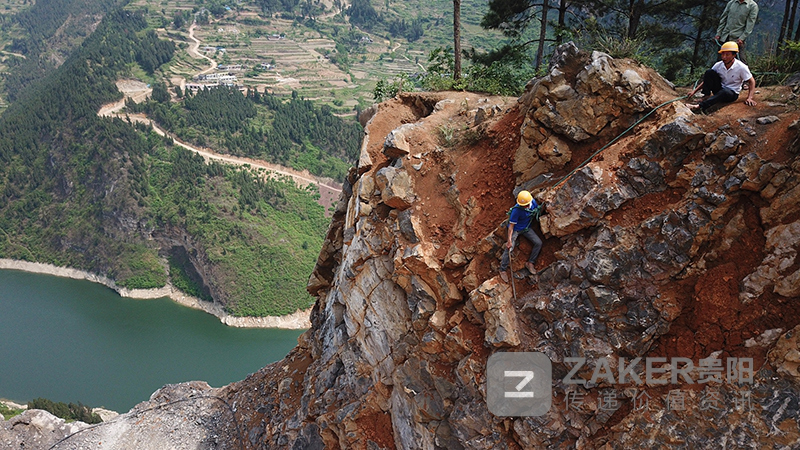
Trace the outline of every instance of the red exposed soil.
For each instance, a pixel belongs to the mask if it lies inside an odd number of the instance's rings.
[[[738,297],[740,280],[754,271],[764,258],[764,230],[760,223],[758,209],[763,201],[755,194],[739,201],[744,208],[744,217],[747,228],[728,250],[712,263],[717,263],[702,275],[673,284],[673,290],[681,303],[682,314],[671,324],[670,331],[659,339],[651,352],[653,356],[704,358],[714,351],[723,350],[723,358],[727,355],[751,356],[756,359],[757,367],[764,362],[764,350],[758,347],[744,348],[744,341],[773,328],[789,329],[800,323],[799,306],[770,292],[764,294],[752,304],[742,305]],[[746,142],[740,153],[756,150],[760,157],[784,164],[792,155],[788,145],[796,134],[787,128],[800,114],[796,109],[786,114],[786,107],[769,105],[762,101],[755,109],[738,101],[708,115],[694,116],[697,124],[710,131],[729,124],[733,132]],[[665,196],[661,207],[667,207],[676,200],[671,196],[677,192],[666,191],[660,194],[652,194],[636,200],[612,215],[612,221],[647,217],[642,210],[648,207],[636,202],[659,205],[656,195]],[[759,89],[771,98],[788,97],[790,91],[785,86]],[[755,119],[769,115],[781,115],[781,125],[758,125]],[[733,211],[721,219],[719,223],[727,223]],[[750,136],[745,127],[756,130],[756,136]],[[747,122],[733,120],[734,116],[742,118]]]
[[[484,346],[484,334],[485,330],[467,321],[463,321],[460,326],[463,332],[464,340],[469,342],[470,348],[476,356],[483,360],[487,360],[491,352],[488,347]]]
[[[482,279],[490,278],[491,262],[498,259],[499,255],[477,253],[476,244],[494,231],[505,217],[505,213],[514,203],[512,192],[515,185],[512,166],[514,155],[520,143],[520,129],[523,119],[513,99],[494,97],[477,97],[473,94],[460,92],[423,95],[423,103],[433,107],[437,101],[447,98],[451,103],[442,103],[447,111],[434,113],[419,119],[425,114],[414,97],[404,97],[382,104],[370,127],[369,153],[373,161],[373,172],[389,163],[388,158],[382,153],[384,137],[403,123],[416,122],[417,128],[407,138],[411,157],[403,161],[404,165],[415,165],[419,160],[413,155],[425,155],[420,170],[409,169],[418,198],[413,214],[421,221],[421,240],[436,244],[436,256],[442,261],[452,245],[480,259],[478,276]],[[507,112],[498,118],[491,118],[476,127],[468,111],[477,103],[488,105],[500,105]],[[467,219],[463,240],[455,235],[460,216],[459,209],[466,207],[471,200],[480,206]],[[457,189],[457,196],[447,195],[452,189]],[[452,138],[446,138],[445,133],[452,133]]]
[[[758,209],[763,202],[756,194],[739,202],[744,208],[747,228],[728,250],[717,259],[716,264],[703,274],[673,284],[671,289],[681,304],[682,313],[671,325],[669,332],[658,340],[651,353],[652,356],[684,356],[696,359],[707,357],[712,351],[723,350],[723,356],[754,356],[757,368],[764,362],[765,350],[759,347],[745,348],[743,342],[773,328],[790,329],[800,323],[800,306],[771,292],[765,293],[752,304],[742,305],[739,299],[739,284],[744,277],[754,271],[764,258],[764,231],[760,223]],[[796,134],[786,129],[799,116],[796,110],[786,114],[786,107],[766,105],[763,101],[755,108],[749,107],[740,101],[726,106],[714,113],[695,116],[696,123],[709,131],[729,124],[733,132],[745,141],[741,153],[756,150],[760,157],[783,164],[793,156],[788,145]],[[673,189],[637,199],[610,215],[612,224],[626,224],[646,218],[658,208],[666,209],[680,199],[682,192]],[[758,125],[754,119],[772,114],[780,115],[782,125]],[[770,97],[788,96],[788,87],[761,88]],[[756,136],[750,136],[745,127],[756,130]],[[720,218],[720,223],[726,223],[731,217]],[[746,121],[732,120],[738,116]]]
[[[443,258],[456,238],[453,229],[459,218],[458,210],[445,198],[445,193],[454,185],[459,190],[458,200],[461,205],[466,205],[471,197],[477,200],[480,210],[467,230],[464,241],[459,240],[456,244],[461,249],[469,248],[486,236],[503,220],[505,211],[513,205],[512,191],[514,187],[514,178],[512,172],[513,156],[519,144],[519,130],[522,120],[515,106],[511,111],[489,129],[481,140],[470,146],[456,146],[441,152],[434,152],[432,156],[418,173],[413,173],[415,187],[421,198],[423,230],[427,230],[429,240],[439,245],[437,257]],[[466,116],[463,123],[431,123],[425,135],[430,139],[438,134],[437,126],[448,126],[459,128],[466,126]],[[435,148],[438,143],[426,142],[428,146]],[[475,174],[481,174],[476,179]]]
[[[610,213],[607,217],[609,221],[609,226],[613,227],[617,226],[628,227],[640,223],[648,218],[673,208],[678,202],[682,200],[685,190],[680,188],[669,188],[664,191],[645,195],[641,197],[636,198]]]
[[[392,429],[391,416],[385,412],[374,412],[374,413],[361,416],[355,421],[365,441],[368,440],[378,444],[378,448],[389,449],[396,449]]]
[[[756,194],[741,197],[739,204],[743,209],[746,228],[727,251],[707,263],[711,266],[702,274],[671,282],[658,288],[678,301],[680,314],[671,324],[668,332],[657,340],[647,357],[690,357],[696,362],[721,349],[719,358],[738,357],[752,357],[756,371],[765,364],[767,348],[759,347],[745,347],[745,340],[758,336],[766,330],[778,328],[791,329],[800,323],[800,304],[770,292],[765,293],[751,304],[743,305],[739,299],[740,284],[744,277],[753,272],[764,258],[765,237],[758,210],[765,202]],[[748,107],[740,100],[708,115],[697,115],[692,119],[705,130],[714,130],[727,125],[731,125],[731,132],[746,142],[739,154],[756,151],[760,157],[778,163],[784,163],[794,156],[789,145],[797,134],[787,128],[800,114],[796,109],[789,111],[783,106],[770,106],[762,102],[756,108]],[[684,194],[683,189],[668,189],[663,192],[645,196],[628,203],[608,216],[611,225],[628,226],[674,206]],[[629,414],[632,408],[629,402],[623,402],[623,407],[616,411],[603,428],[594,437],[600,437]],[[778,114],[781,118],[781,125],[757,125],[756,118]],[[788,96],[788,87],[761,88],[765,95],[772,97]],[[727,223],[738,210],[733,206],[725,216],[717,220],[721,224]],[[653,398],[665,395],[656,388],[647,390]],[[682,385],[680,389],[694,389],[701,385]],[[704,247],[717,246],[714,241]],[[755,136],[750,136],[749,130],[755,130]],[[731,119],[739,116],[743,121]]]
[[[378,168],[383,167],[387,164],[388,158],[384,155],[382,151],[385,138],[391,131],[403,124],[417,122],[422,116],[421,111],[415,111],[410,104],[405,102],[400,99],[396,99],[380,104],[379,109],[369,126],[370,138],[367,144],[367,151],[372,161],[373,168]]]
[[[793,302],[787,302],[775,294],[767,292],[750,305],[743,305],[739,299],[740,283],[743,278],[754,271],[764,258],[765,236],[760,222],[758,209],[764,201],[755,194],[738,201],[744,211],[744,220],[747,228],[733,243],[731,247],[714,261],[709,261],[712,266],[703,274],[680,282],[672,289],[681,303],[682,314],[671,324],[670,331],[659,339],[652,352],[653,356],[683,356],[697,359],[706,357],[712,352],[723,349],[723,355],[746,355],[754,357],[759,365],[764,361],[764,350],[758,347],[744,348],[744,341],[772,328],[789,329],[800,323],[800,316]],[[793,133],[788,133],[786,127],[769,127],[758,135],[756,142],[788,142]],[[733,207],[725,217],[719,219],[720,224],[728,222],[737,209]],[[720,121],[726,118],[719,113],[702,118],[707,122],[713,118]],[[749,144],[741,152],[765,147]],[[747,107],[736,103],[730,107]],[[759,118],[764,113],[759,111]]]
[[[477,200],[481,209],[470,228],[463,245],[467,247],[474,245],[477,241],[490,233],[505,217],[505,213],[514,203],[512,191],[515,186],[513,174],[513,158],[520,143],[520,129],[523,119],[517,106],[515,106],[486,132],[487,136],[476,144],[465,149],[457,156],[460,173],[457,177],[457,185],[462,203],[473,197]],[[474,176],[480,174],[479,178]]]

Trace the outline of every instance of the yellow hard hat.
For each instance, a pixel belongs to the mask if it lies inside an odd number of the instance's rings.
[[[739,48],[737,43],[733,41],[728,41],[730,42],[725,42],[721,47],[718,53],[728,52],[733,52],[737,53],[739,52]]]
[[[533,198],[529,191],[523,190],[517,195],[517,203],[522,206],[526,206],[530,204],[531,203]]]

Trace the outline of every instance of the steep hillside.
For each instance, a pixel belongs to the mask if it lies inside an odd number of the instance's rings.
[[[800,267],[796,258],[800,239],[800,165],[795,121],[800,115],[789,88],[761,89],[756,109],[737,102],[707,116],[695,116],[680,102],[667,103],[561,184],[555,185],[589,156],[658,105],[683,95],[649,69],[599,53],[588,54],[568,45],[561,48],[547,77],[533,80],[519,101],[464,93],[406,94],[380,105],[369,122],[358,167],[353,170],[307,289],[317,297],[310,328],[290,355],[239,382],[218,390],[195,384],[166,388],[127,415],[68,439],[55,448],[73,448],[91,440],[144,442],[172,426],[187,402],[215,400],[192,425],[199,448],[523,448],[710,447],[771,445],[791,449],[800,442],[797,336]],[[552,362],[551,407],[542,416],[498,417],[487,407],[487,360],[504,352],[542,352]],[[498,226],[513,203],[513,192],[524,186],[549,206],[541,224],[545,247],[532,275],[522,265],[530,247],[524,242],[514,259],[515,285],[504,284],[496,273],[505,231]],[[643,362],[632,372],[624,368],[637,358],[667,357],[676,373],[664,368],[644,383],[631,383],[633,372],[643,379]],[[162,419],[167,426],[136,427],[137,420],[152,424]],[[586,358],[581,369],[572,358]],[[629,379],[618,385],[620,371]]]
[[[10,51],[9,56],[2,66],[4,76],[0,83],[9,100],[13,101],[24,95],[25,89],[65,62],[71,53],[79,47],[86,37],[94,31],[105,14],[115,8],[123,5],[127,1],[111,0],[41,0],[31,3],[14,15],[8,15],[11,5],[4,5],[6,10],[0,13],[1,42],[9,40],[5,49]]]
[[[798,180],[796,109],[763,102],[757,109],[734,104],[707,117],[692,115],[679,101],[665,106],[553,191],[547,187],[653,107],[680,95],[652,71],[598,54],[586,55],[566,46],[549,76],[532,82],[518,104],[461,96],[411,95],[381,105],[370,124],[348,206],[337,214],[308,290],[318,296],[310,329],[293,355],[225,391],[225,396],[239,405],[240,419],[254,446],[268,448],[323,441],[329,448],[534,448],[570,446],[595,447],[607,442],[718,446],[726,439],[743,446],[762,441],[778,426],[783,432],[768,439],[788,446],[800,437],[796,411],[798,380],[782,371],[788,346],[774,341],[800,323],[797,312]],[[583,386],[562,383],[572,366],[564,358],[585,356],[589,363],[576,377],[590,380],[599,357],[687,357],[696,362],[715,353],[719,358],[752,357],[757,372],[753,386],[713,382],[723,410],[699,411],[704,384],[616,386],[603,379]],[[498,351],[539,351],[553,360],[553,404],[546,416],[496,418],[486,406],[486,361]],[[549,205],[542,225],[546,243],[535,274],[516,280],[517,297],[495,274],[503,239],[497,228],[511,204],[514,186],[528,187]],[[663,402],[671,390],[685,391],[685,410],[666,409]],[[752,412],[735,410],[734,397],[751,390]],[[453,148],[445,148],[435,136],[446,126],[455,130]],[[632,395],[650,395],[652,410],[633,410]],[[618,389],[612,408],[600,409],[605,390]],[[761,126],[759,117],[778,114],[778,122]],[[267,396],[252,394],[255,387],[278,388]],[[516,259],[517,276],[526,275],[520,256]],[[779,342],[795,339],[790,331]]]
[[[159,39],[141,14],[118,9],[106,15],[95,30],[62,65],[48,74],[0,116],[0,257],[76,268],[113,279],[119,287],[134,289],[162,288],[167,282],[224,306],[228,313],[240,316],[286,315],[309,307],[313,301],[303,287],[322,243],[327,223],[322,206],[316,204],[313,191],[276,180],[267,180],[256,169],[236,168],[216,163],[206,164],[202,157],[187,151],[143,125],[97,116],[101,106],[122,98],[115,82],[132,67],[151,71],[173,58],[173,43]],[[237,91],[240,102],[248,102]]]

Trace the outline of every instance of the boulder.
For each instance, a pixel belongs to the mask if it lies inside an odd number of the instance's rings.
[[[462,251],[461,252],[455,244],[452,244],[448,251],[447,255],[445,257],[445,268],[452,269],[460,267],[466,265],[469,261]]]
[[[608,55],[600,52],[587,53],[579,51],[571,42],[559,47],[552,59],[548,75],[533,80],[528,84],[520,101],[524,106],[525,119],[521,128],[522,138],[514,160],[514,169],[518,185],[548,171],[561,168],[572,159],[570,143],[581,143],[595,140],[602,136],[609,139],[629,125],[622,120],[623,116],[642,112],[652,108],[646,98],[651,89],[651,83],[628,63],[616,61]]]
[[[549,164],[549,169],[561,168],[571,160],[572,153],[570,149],[569,144],[555,136],[552,136],[537,148],[537,152],[540,158]]]
[[[442,265],[435,256],[435,249],[431,243],[426,243],[399,249],[395,256],[394,264],[395,268],[392,275],[399,286],[408,292],[412,292],[411,277],[415,276],[420,278],[430,290],[435,299],[436,303],[447,307],[461,301],[462,297],[454,283],[450,282],[442,271]]]
[[[410,145],[408,142],[408,136],[416,126],[415,124],[405,124],[388,133],[383,146],[383,153],[390,158],[402,158],[410,153]]]
[[[629,112],[644,111],[647,107],[643,95],[649,91],[649,82],[632,70],[620,71],[616,62],[609,55],[594,51],[588,59],[587,64],[579,69],[575,65],[576,60],[566,56],[574,54],[580,61],[579,53],[571,46],[567,45],[557,49],[559,56],[553,59],[555,65],[546,77],[530,86],[531,91],[524,94],[524,101],[530,103],[532,111],[528,113],[528,120],[533,119],[542,125],[574,142],[580,142],[595,137],[613,121],[623,111]],[[572,85],[572,77],[567,74],[575,77]]]
[[[473,122],[474,126],[480,125],[490,118],[496,116],[501,112],[501,108],[497,105],[485,105],[477,108]]]
[[[518,330],[517,315],[512,303],[512,291],[510,286],[496,278],[492,278],[483,283],[480,287],[470,293],[469,301],[479,313],[483,313],[486,324],[485,341],[489,344],[496,347],[513,347],[519,345],[520,341]]]
[[[415,194],[413,190],[413,181],[407,172],[401,168],[389,167],[381,168],[376,174],[375,179],[376,184],[380,190],[383,203],[392,208],[403,210],[407,209],[411,206],[415,199]]]
[[[617,176],[624,181],[640,196],[654,192],[660,192],[666,188],[665,177],[665,172],[661,165],[656,162],[643,157],[636,157],[630,159],[623,168],[617,172]]]
[[[740,188],[746,190],[757,192],[761,191],[771,180],[781,167],[773,163],[769,163],[761,158],[755,153],[751,152],[741,157],[736,165],[731,172],[731,176],[743,181],[742,182]]]
[[[760,213],[763,221],[768,225],[774,225],[778,224],[785,219],[800,212],[800,184],[796,174],[793,178],[794,186],[789,185],[791,179],[786,182],[783,186],[784,190],[776,193],[769,204],[761,208]]]
[[[654,160],[667,159],[674,161],[682,161],[686,154],[693,149],[705,138],[706,134],[699,128],[691,123],[684,117],[679,117],[674,120],[662,126],[654,133],[649,136],[642,149],[645,156]]]
[[[597,166],[590,164],[574,174],[556,190],[551,199],[547,199],[548,213],[540,219],[543,232],[558,236],[563,236],[577,231],[597,223],[609,212],[620,207],[624,202],[637,196],[636,191],[624,184],[609,184],[602,181],[603,170]]]
[[[790,224],[773,227],[766,232],[766,242],[765,247],[767,254],[759,266],[743,279],[739,299],[745,304],[750,303],[761,296],[764,292],[771,288],[775,292],[788,298],[800,296],[800,270],[791,271],[800,250],[800,244],[796,237],[800,235],[800,220]]]
[[[761,125],[765,125],[774,123],[780,120],[778,116],[771,115],[769,116],[760,117],[756,119],[756,123]]]
[[[744,143],[738,136],[727,134],[729,133],[721,133],[716,137],[712,143],[705,148],[705,154],[710,155],[731,155],[736,154],[739,149]]]
[[[18,449],[26,448],[39,449],[48,449],[61,440],[72,434],[90,426],[82,422],[74,422],[68,423],[63,419],[57,417],[46,411],[40,410],[27,410],[6,421],[0,420],[0,445],[9,449],[13,448]]]
[[[365,173],[371,169],[373,165],[372,159],[369,154],[368,147],[369,149],[369,139],[370,137],[368,131],[365,131],[364,137],[361,144],[359,156],[359,159],[357,163],[358,173],[361,174]]]

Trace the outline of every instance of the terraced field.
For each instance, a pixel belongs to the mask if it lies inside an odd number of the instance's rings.
[[[30,6],[35,2],[32,0],[4,0],[0,6],[0,15],[13,14],[26,7]]]
[[[232,72],[237,78],[237,84],[255,87],[260,91],[268,90],[276,94],[290,96],[294,90],[301,96],[330,106],[340,115],[354,114],[357,105],[365,107],[372,103],[372,90],[379,79],[391,79],[400,74],[413,74],[422,71],[429,49],[424,48],[434,41],[412,45],[402,40],[392,41],[375,34],[363,33],[373,41],[364,43],[365,52],[350,54],[350,67],[346,72],[329,60],[327,55],[335,53],[336,41],[295,21],[259,15],[260,11],[253,5],[241,4],[238,12],[232,11],[223,18],[195,28],[194,35],[201,43],[200,50],[209,47],[204,53],[221,65],[244,65],[245,70]],[[188,36],[188,25],[176,31],[170,22],[159,34],[178,43],[180,50],[174,61],[164,69],[164,76],[174,85],[183,85],[208,65],[206,61],[193,58],[186,51],[191,41]],[[193,4],[179,0],[170,0],[159,4],[159,9],[166,18],[174,17],[175,11],[191,10]],[[350,26],[328,12],[317,20],[331,22],[320,29],[329,30],[335,27],[346,31]],[[156,4],[149,0],[135,0],[132,7],[153,9]],[[262,64],[275,65],[265,70],[261,68]],[[447,13],[439,13],[444,21]]]
[[[200,42],[200,50],[207,45],[215,49],[204,53],[220,64],[245,65],[247,69],[235,73],[238,84],[255,87],[262,91],[267,89],[278,95],[291,95],[294,90],[301,96],[330,106],[340,115],[353,114],[356,106],[365,107],[372,103],[372,90],[379,79],[390,80],[400,74],[413,74],[423,71],[428,53],[436,47],[452,45],[452,3],[448,0],[372,0],[373,7],[388,20],[410,20],[420,19],[424,20],[424,36],[416,42],[408,42],[403,38],[391,39],[386,35],[362,31],[372,42],[364,42],[362,53],[351,53],[349,69],[344,71],[325,56],[335,52],[336,42],[330,37],[339,32],[347,32],[352,27],[329,0],[314,3],[325,5],[325,11],[316,18],[318,24],[314,30],[298,21],[282,19],[279,14],[265,17],[253,1],[241,0],[220,19],[211,18],[211,23],[197,27],[194,34]],[[161,37],[173,40],[179,49],[174,60],[162,68],[159,75],[151,77],[133,68],[130,76],[150,84],[162,77],[175,87],[192,82],[194,76],[209,67],[208,61],[190,55],[188,49],[193,42],[187,34],[195,13],[203,12],[202,5],[209,3],[198,0],[132,0],[129,8],[147,11],[148,21],[157,28]],[[464,0],[462,7],[462,48],[474,46],[485,49],[497,47],[499,34],[480,29],[479,22],[487,7],[487,0]],[[4,0],[0,6],[0,15],[13,13],[31,4],[36,0]],[[183,13],[189,18],[179,30],[172,23],[176,13]],[[4,71],[3,61],[10,56],[0,48],[0,72]],[[260,64],[275,64],[271,68],[261,71]],[[341,7],[347,8],[350,1],[344,0]],[[2,42],[12,41],[0,36]],[[5,104],[0,97],[0,109]]]
[[[276,31],[267,35],[257,36],[252,27],[233,21],[216,22],[213,27],[203,27],[195,33],[196,37],[208,46],[224,48],[224,52],[216,51],[211,56],[221,64],[242,65],[252,68],[259,68],[261,64],[274,64],[274,68],[263,70],[236,72],[239,82],[247,86],[255,86],[261,91],[266,89],[278,95],[290,95],[294,90],[304,97],[326,103],[342,111],[352,111],[358,102],[350,96],[353,90],[371,90],[365,84],[369,80],[357,80],[325,58],[325,53],[333,51],[336,45],[334,41],[304,30],[293,30],[291,21],[273,20],[267,32]],[[333,101],[337,98],[348,98],[339,106],[334,106]],[[290,32],[280,37],[280,28]]]

